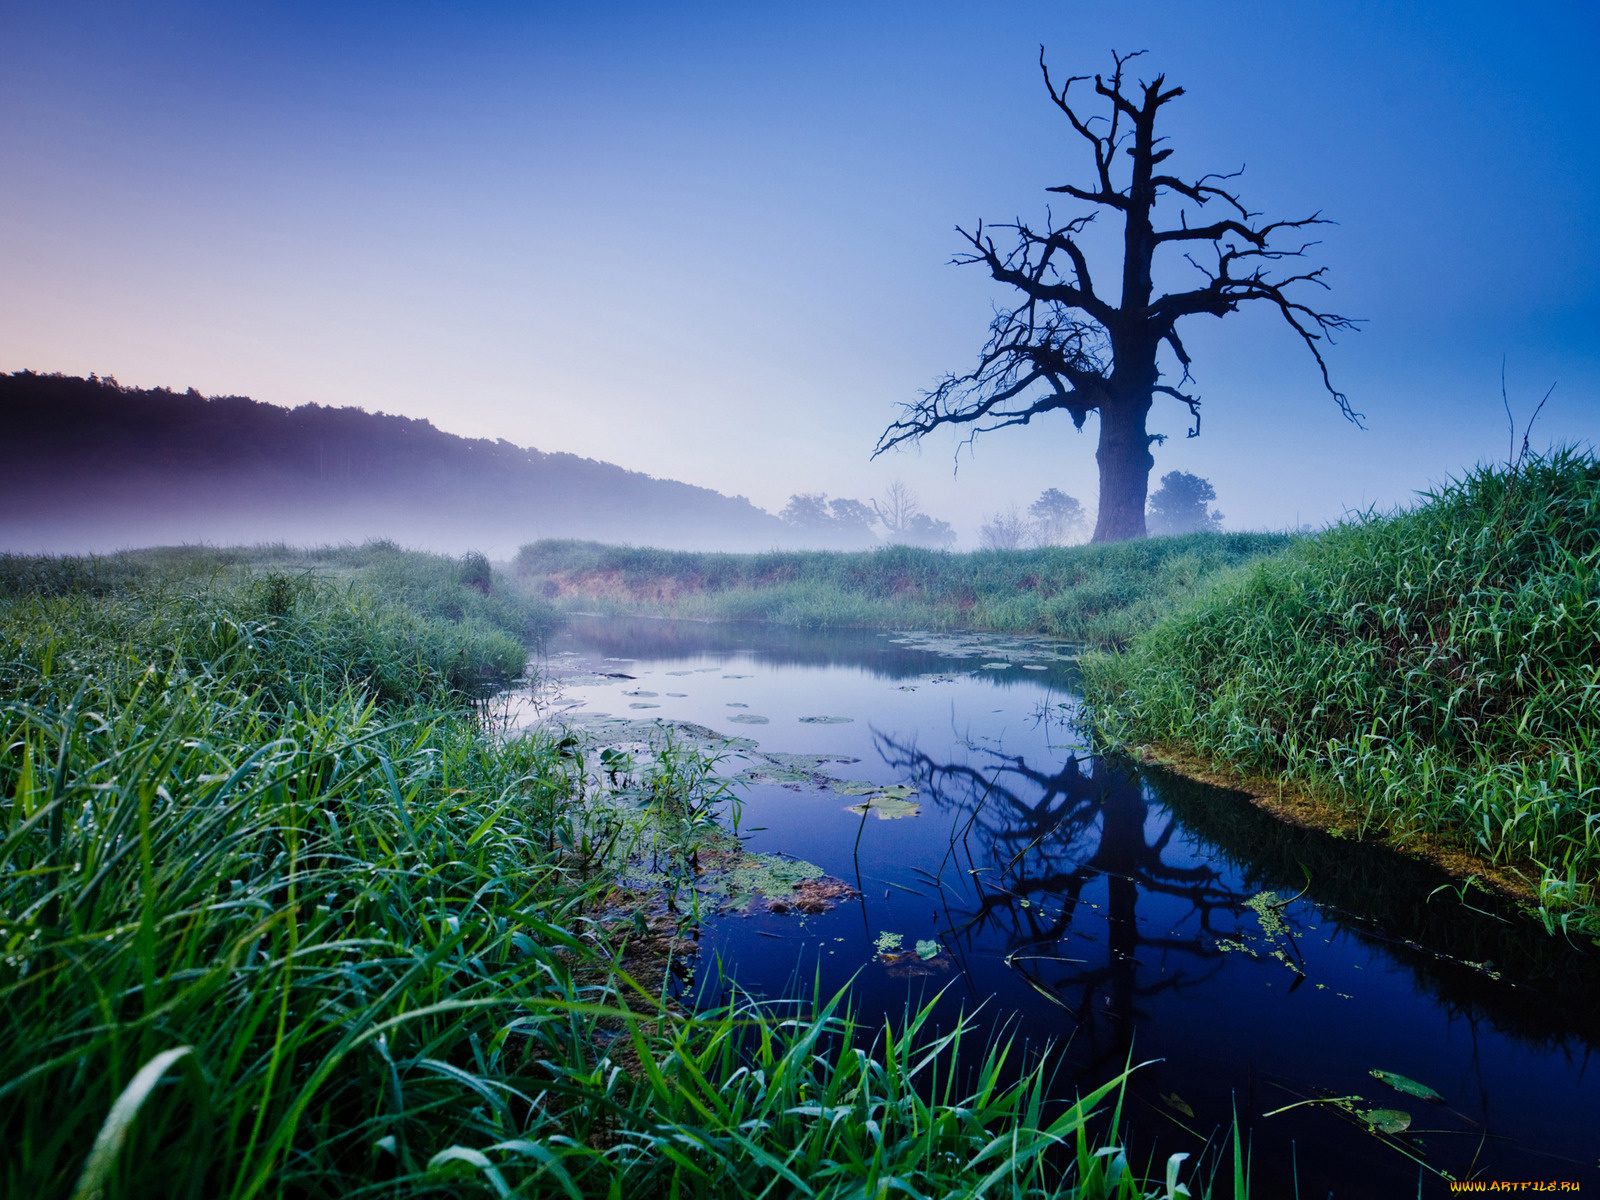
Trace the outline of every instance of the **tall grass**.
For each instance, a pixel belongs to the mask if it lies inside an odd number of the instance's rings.
[[[1115,1129],[1116,1081],[1054,1111],[1042,1065],[1009,1084],[1003,1045],[969,1062],[956,1032],[930,1033],[925,1011],[872,1038],[834,1003],[785,1017],[744,1001],[714,1013],[684,1014],[629,973],[675,944],[655,916],[611,911],[610,812],[572,743],[492,737],[479,725],[468,685],[506,669],[504,634],[479,633],[348,586],[270,575],[140,582],[96,596],[81,588],[0,600],[0,1129],[0,1194],[39,1197],[543,1195],[602,1196],[1143,1195],[1125,1159],[1090,1135]]]
[[[481,553],[471,552],[459,559],[427,552],[407,550],[388,540],[375,540],[364,543],[299,549],[280,544],[230,547],[194,546],[157,547],[105,555],[67,556],[0,554],[0,599],[75,595],[95,597],[136,591],[148,585],[163,590],[184,583],[235,583],[245,578],[273,588],[279,610],[321,584],[339,584],[348,592],[359,593],[369,607],[406,610],[412,617],[431,618],[454,624],[466,623],[532,641],[543,640],[557,621],[549,603],[507,585]]]
[[[1439,836],[1462,844],[1493,861],[1526,871],[1546,923],[1600,937],[1600,463],[1589,453],[1559,451],[1511,469],[1480,469],[1432,494],[1413,511],[1354,520],[1220,583],[1202,600],[1138,640],[1127,655],[1086,662],[1084,679],[1101,729],[1115,740],[1182,743],[1240,768],[1299,780],[1351,808],[1366,833]]]
[[[512,567],[527,592],[568,606],[616,612],[767,621],[813,628],[846,626],[972,628],[1045,634],[1107,646],[1119,646],[1191,596],[1216,572],[1261,558],[1287,545],[1287,537],[1265,534],[1196,534],[1119,544],[957,554],[898,546],[867,552],[777,552],[747,555],[680,552],[550,540],[522,547]]]

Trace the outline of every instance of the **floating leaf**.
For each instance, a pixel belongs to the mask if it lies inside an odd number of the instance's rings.
[[[644,702],[634,702],[629,705],[629,709],[655,709],[660,707],[659,704]]]
[[[1445,1103],[1444,1098],[1437,1092],[1425,1085],[1400,1074],[1379,1069],[1371,1069],[1369,1074],[1399,1092],[1437,1104]]]
[[[1044,671],[1048,669],[1048,667],[1044,665],[1028,664],[1022,664],[1022,669],[1033,671]]]
[[[917,940],[915,947],[916,953],[924,961],[933,959],[941,953],[942,947],[941,943],[936,940]]]
[[[780,783],[810,783],[813,777],[811,773],[795,769],[761,766],[754,766],[740,772],[734,777],[739,781],[749,783],[775,782]]]
[[[1370,1130],[1387,1134],[1398,1134],[1409,1128],[1412,1119],[1410,1114],[1402,1110],[1381,1108],[1366,1111],[1358,1114],[1368,1126]]]
[[[832,782],[833,790],[842,795],[853,796],[866,795],[880,790],[880,785],[869,781],[851,780],[837,780]]]
[[[984,663],[980,669],[987,669],[991,670],[1002,669],[1008,669],[1012,664],[1008,662],[991,662]]]
[[[729,716],[728,720],[734,723],[749,724],[753,725],[769,723],[769,718],[755,714],[741,712]]]
[[[835,716],[811,716],[798,718],[801,723],[814,724],[834,724],[853,723],[855,718]]]
[[[908,785],[896,785],[881,790],[881,796],[886,799],[893,800],[902,800],[916,794],[916,789]]]
[[[920,816],[920,807],[917,803],[901,799],[872,796],[861,802],[847,807],[847,811],[863,816],[874,811],[881,820]]]
[[[797,754],[774,752],[763,752],[761,757],[770,762],[789,768],[817,772],[824,763],[853,763],[861,761],[858,757],[835,754]]]
[[[1193,1117],[1194,1113],[1192,1107],[1174,1092],[1170,1094],[1161,1094],[1160,1098],[1170,1107],[1188,1117]]]

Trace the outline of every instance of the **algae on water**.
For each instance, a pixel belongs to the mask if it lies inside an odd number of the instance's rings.
[[[1255,912],[1264,934],[1269,939],[1275,938],[1288,932],[1280,915],[1287,902],[1279,897],[1274,891],[1267,890],[1256,894],[1244,902],[1244,906]]]

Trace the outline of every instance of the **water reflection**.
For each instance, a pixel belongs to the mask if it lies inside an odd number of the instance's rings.
[[[1220,969],[1223,956],[1212,934],[1212,913],[1219,908],[1237,916],[1246,897],[1210,865],[1164,861],[1163,855],[1178,828],[1175,820],[1148,802],[1138,775],[1103,758],[1071,755],[1055,770],[1032,767],[1025,756],[981,749],[975,761],[942,759],[920,748],[917,741],[879,732],[876,745],[885,761],[924,790],[938,810],[954,817],[949,853],[940,865],[939,877],[950,926],[945,941],[961,960],[971,995],[980,999],[991,991],[968,960],[974,946],[1002,946],[1005,964],[1070,1016],[1078,1039],[1093,1042],[1092,1067],[1119,1068],[1131,1054],[1133,1036],[1147,998],[1204,984]],[[1185,907],[1153,928],[1140,926],[1140,892],[1171,896]],[[1060,954],[1060,945],[1070,940],[1077,947],[1103,940],[1097,960],[1076,960]],[[1103,877],[1107,911],[1086,912],[1085,887]],[[1148,960],[1158,960],[1160,969],[1139,977]]]
[[[621,688],[650,690],[652,717],[756,735],[761,753],[825,755],[840,778],[915,788],[921,816],[883,821],[843,811],[853,795],[825,783],[771,779],[748,787],[743,814],[753,851],[793,853],[861,886],[858,908],[809,918],[726,915],[706,924],[704,962],[724,962],[744,989],[767,994],[847,987],[868,1024],[949,983],[942,1021],[981,1007],[988,1025],[1055,1048],[1064,1097],[1120,1070],[1129,1058],[1163,1060],[1137,1075],[1128,1097],[1142,1154],[1199,1148],[1185,1129],[1211,1130],[1237,1114],[1254,1135],[1259,1194],[1418,1195],[1447,1194],[1436,1171],[1558,1169],[1598,1184],[1587,1056],[1600,1038],[1600,959],[1546,935],[1509,907],[1461,888],[1429,866],[1375,847],[1283,825],[1236,794],[1073,750],[1060,701],[1073,682],[1061,648],[1014,639],[956,645],[870,632],[824,633],[678,622],[592,622],[576,626],[560,655],[578,671],[567,699],[605,712],[630,711]],[[1320,1095],[1366,1095],[1370,1104],[1410,1105],[1371,1077],[1375,1068],[1417,1078],[1447,1095],[1448,1109],[1417,1111],[1417,1132],[1383,1140],[1341,1113],[1313,1107],[1264,1116],[1294,1101]],[[925,962],[885,961],[875,944],[885,934],[942,948]],[[764,725],[728,726],[730,711],[762,713]],[[603,677],[626,659],[627,684]]]

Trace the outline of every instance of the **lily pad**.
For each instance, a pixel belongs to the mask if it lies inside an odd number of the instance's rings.
[[[1397,1134],[1403,1132],[1411,1126],[1412,1116],[1403,1110],[1380,1108],[1357,1113],[1370,1130],[1387,1134]]]
[[[833,790],[842,795],[853,796],[867,795],[881,790],[881,785],[869,781],[851,780],[837,780],[832,783]]]
[[[1369,1074],[1399,1092],[1437,1104],[1445,1104],[1444,1098],[1438,1093],[1427,1086],[1400,1074],[1379,1069],[1371,1069]]]
[[[753,678],[753,675],[743,674],[725,674],[721,676],[724,679],[735,679],[733,680]]]
[[[773,763],[790,768],[815,772],[825,763],[855,763],[860,761],[859,757],[837,754],[802,754],[775,752],[765,752],[761,757]]]
[[[889,820],[920,815],[920,806],[914,802],[901,799],[886,798],[881,795],[873,795],[855,805],[847,806],[847,811],[863,816],[870,812],[875,812],[880,820]]]
[[[657,692],[639,689],[637,690],[621,692],[623,695],[628,696],[642,698],[655,698],[658,694]]]
[[[738,773],[735,778],[741,782],[754,783],[776,782],[781,783],[809,783],[812,779],[811,773],[782,767],[762,766],[753,766]]]
[[[811,716],[798,718],[801,723],[830,725],[834,724],[853,723],[855,718],[836,716]]]
[[[936,940],[917,940],[915,947],[915,951],[922,960],[926,961],[937,957],[942,952],[942,944]]]
[[[883,788],[880,793],[881,797],[888,800],[903,800],[917,794],[915,788],[909,785],[896,785],[891,787]]]
[[[1048,669],[1047,665],[1029,664],[1022,664],[1022,669],[1033,671],[1044,671]]]
[[[749,705],[741,702],[726,702],[725,707],[741,709],[747,709]]]
[[[757,725],[762,725],[770,723],[767,717],[745,712],[732,714],[727,720],[734,723]]]
[[[991,662],[982,664],[981,669],[991,670],[1008,669],[1012,664],[1008,662]]]
[[[653,709],[661,707],[658,704],[646,702],[634,702],[629,705],[629,709]]]

